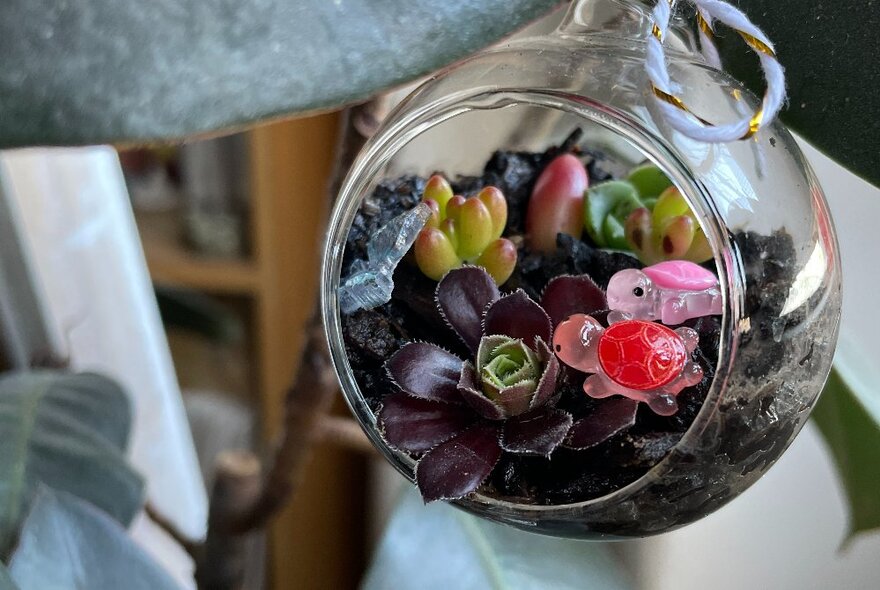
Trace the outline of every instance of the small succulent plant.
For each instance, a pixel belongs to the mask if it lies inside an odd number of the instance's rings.
[[[553,340],[553,326],[573,313],[590,313],[605,307],[605,295],[587,276],[564,276],[555,278],[546,288],[540,306],[521,290],[502,296],[490,275],[481,268],[467,266],[450,271],[438,284],[436,298],[440,313],[469,349],[473,360],[465,360],[429,342],[412,342],[402,346],[386,363],[387,371],[400,390],[385,397],[377,418],[384,438],[391,447],[418,456],[415,480],[425,501],[460,498],[476,490],[490,474],[503,453],[549,457],[560,444],[575,449],[591,448],[635,423],[636,401],[619,398],[604,401],[593,413],[574,421],[571,414],[555,407],[561,370],[558,360],[546,345]]]
[[[673,185],[672,181],[668,177],[660,168],[653,164],[648,162],[635,167],[629,173],[626,180],[634,187],[641,199],[649,209],[652,209],[656,200],[662,192]]]
[[[526,218],[526,232],[531,249],[542,252],[553,252],[556,248],[557,234],[564,233],[579,238],[582,232],[582,222],[584,203],[584,194],[587,189],[589,181],[585,167],[576,157],[570,154],[563,154],[552,160],[538,177],[529,201]]]
[[[685,260],[699,263],[711,259],[712,251],[693,212],[680,192],[657,166],[649,163],[634,168],[625,180],[612,180],[595,185],[588,190],[584,210],[585,229],[595,244],[601,247],[632,251],[644,264],[653,264],[666,260]]]
[[[584,223],[586,231],[595,244],[600,247],[627,250],[631,249],[625,233],[625,221],[634,210],[646,207],[635,186],[628,181],[610,180],[598,184],[588,189],[584,212]]]
[[[666,260],[683,260],[699,263],[710,259],[713,254],[710,246],[696,217],[684,197],[675,186],[663,190],[652,209],[640,208],[635,210],[627,217],[625,225],[627,241],[640,260],[646,264],[653,264]]]
[[[423,201],[431,208],[432,213],[416,240],[414,247],[416,261],[423,274],[434,280],[440,280],[446,273],[468,262],[485,268],[498,284],[502,284],[511,276],[517,260],[517,251],[513,243],[502,237],[507,218],[507,202],[501,191],[495,187],[485,187],[476,196],[469,198],[453,194],[452,188],[442,176],[434,175],[429,179],[423,194]]]

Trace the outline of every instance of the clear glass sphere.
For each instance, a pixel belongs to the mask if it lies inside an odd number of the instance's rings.
[[[537,532],[583,538],[627,538],[660,533],[688,524],[714,511],[753,484],[777,460],[803,426],[829,373],[837,338],[841,298],[841,281],[837,242],[821,188],[790,133],[777,121],[749,140],[720,144],[698,143],[669,128],[653,105],[644,71],[645,39],[651,28],[647,4],[633,0],[583,0],[573,5],[560,28],[550,35],[512,42],[479,54],[429,80],[402,102],[364,149],[346,178],[331,220],[325,253],[322,282],[323,314],[335,367],[349,406],[379,450],[406,478],[414,479],[414,459],[385,445],[377,430],[376,419],[354,377],[344,345],[337,296],[346,238],[362,201],[382,178],[408,173],[427,175],[436,170],[475,175],[496,149],[541,151],[563,140],[575,127],[583,130],[582,142],[600,147],[625,167],[649,158],[679,187],[694,211],[713,250],[724,299],[718,366],[708,396],[693,424],[672,450],[640,479],[594,500],[562,505],[532,505],[474,494],[455,503],[474,514]],[[758,102],[740,83],[703,63],[687,28],[675,22],[667,39],[670,72],[681,86],[690,109],[709,121],[727,122],[756,107]]]

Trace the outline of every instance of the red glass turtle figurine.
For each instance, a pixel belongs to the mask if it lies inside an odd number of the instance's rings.
[[[556,355],[563,363],[577,370],[592,374],[584,382],[583,389],[592,398],[602,398],[618,394],[633,400],[644,402],[657,414],[666,416],[674,414],[678,408],[675,396],[684,388],[698,384],[703,375],[701,367],[691,356],[698,343],[698,335],[692,328],[682,327],[673,330],[659,323],[630,319],[625,313],[613,312],[609,314],[610,326],[606,329],[590,315],[577,314],[560,323],[554,331],[553,342]]]

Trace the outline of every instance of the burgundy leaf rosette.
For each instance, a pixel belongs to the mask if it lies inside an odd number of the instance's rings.
[[[416,482],[424,500],[458,499],[476,490],[487,479],[503,453],[549,457],[560,445],[575,449],[590,448],[634,424],[637,403],[623,398],[605,400],[594,413],[574,421],[571,414],[556,407],[558,382],[562,379],[562,368],[547,344],[552,342],[553,327],[574,313],[593,313],[606,307],[605,294],[588,276],[559,276],[546,286],[539,305],[521,290],[502,296],[490,275],[479,267],[464,267],[448,272],[437,286],[436,299],[439,312],[471,352],[471,357],[465,360],[430,342],[410,342],[399,349],[386,363],[387,372],[400,390],[386,396],[378,416],[381,432],[388,446],[417,456]]]

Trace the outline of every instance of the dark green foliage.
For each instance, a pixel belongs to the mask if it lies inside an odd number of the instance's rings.
[[[880,68],[876,62],[877,32],[880,28],[880,9],[877,4],[861,0],[813,1],[793,0],[741,0],[736,3],[774,41],[781,63],[785,66],[790,100],[788,107],[782,114],[782,119],[811,143],[841,164],[873,184],[880,185],[880,101],[876,88],[880,87]],[[736,35],[720,26],[719,31],[723,36],[721,46],[725,67],[736,77],[747,82],[759,96],[764,88],[757,58]]]
[[[0,5],[0,147],[52,144],[84,144],[166,140],[246,125],[265,118],[335,107],[364,99],[383,89],[402,84],[471,54],[548,12],[560,0],[435,0],[415,2],[408,0],[348,0],[344,2],[288,0],[180,2],[176,0],[4,0]]]
[[[873,415],[860,397],[844,379],[838,371],[833,371],[813,415],[829,447],[845,486],[850,506],[850,516],[849,535],[880,528],[880,438],[880,423],[877,416]],[[861,392],[862,395],[872,395],[877,392]]]
[[[24,523],[18,548],[10,561],[9,572],[21,590],[44,590],[52,588],[63,588],[73,590],[176,590],[178,586],[127,534],[123,527],[98,509],[73,495],[43,487],[38,490],[31,511]]]
[[[126,526],[141,507],[143,498],[143,482],[127,463],[124,452],[131,426],[131,409],[129,400],[117,384],[105,377],[90,373],[76,374],[52,371],[9,373],[0,378],[0,457],[0,555],[7,554],[16,538],[19,527],[37,489],[42,485],[71,493],[92,503]]]

